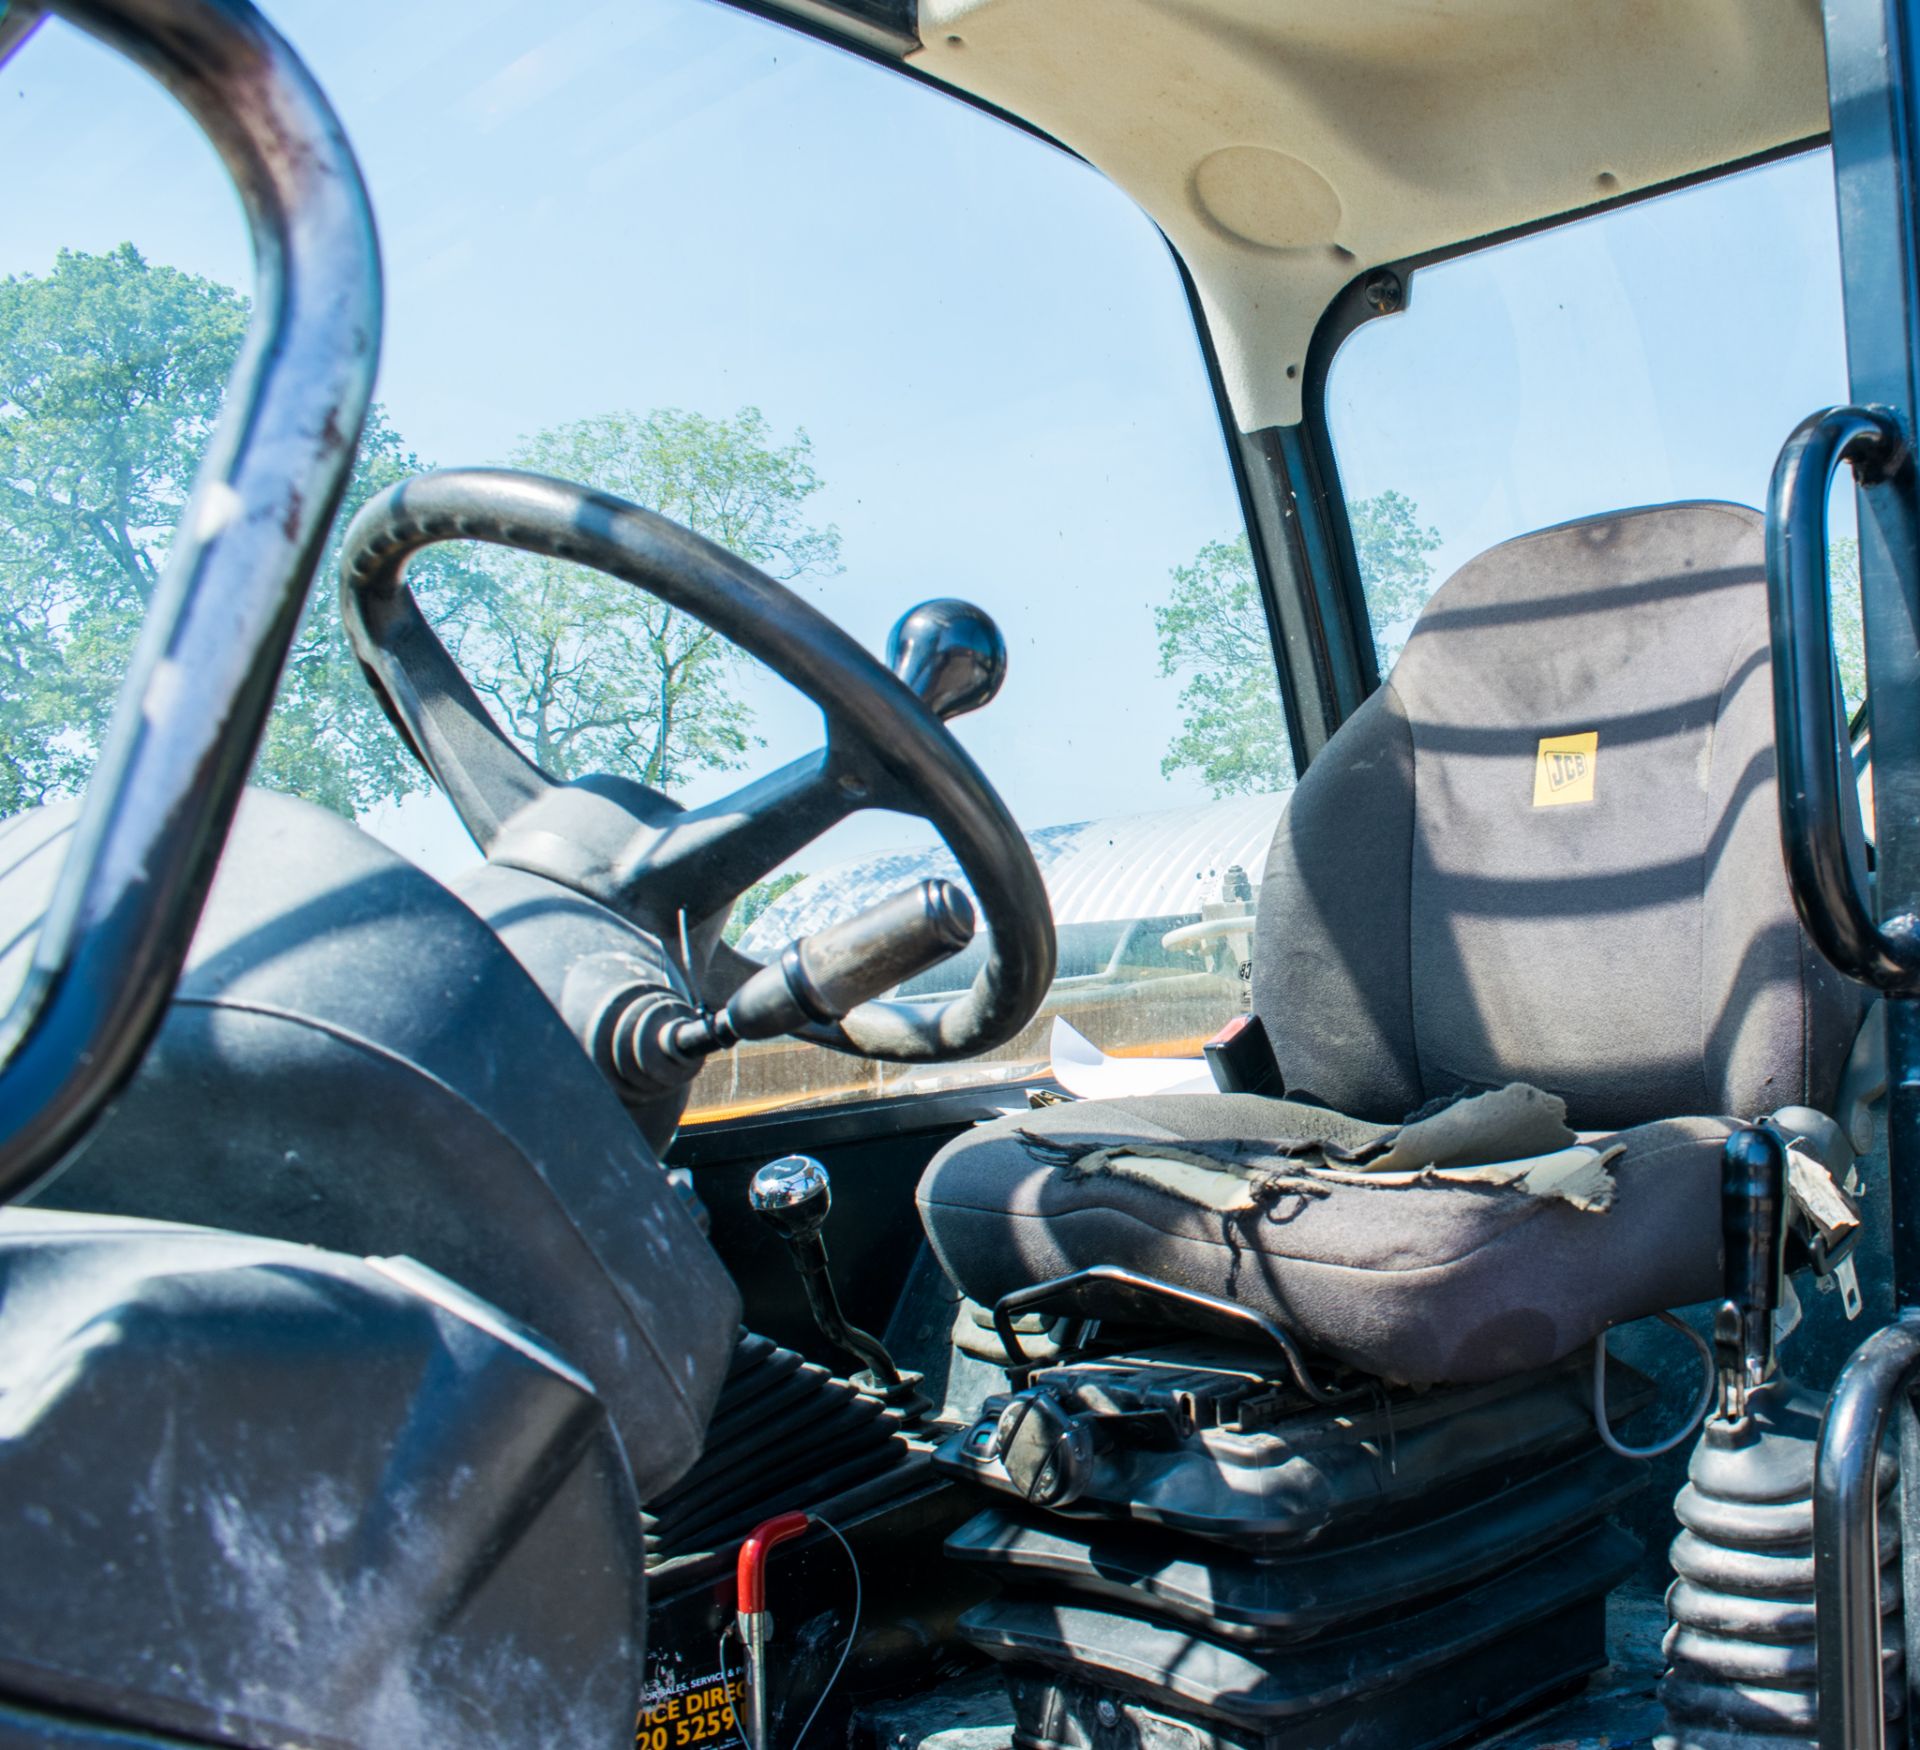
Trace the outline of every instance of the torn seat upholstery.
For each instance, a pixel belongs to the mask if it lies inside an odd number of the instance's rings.
[[[1252,989],[1289,1095],[1155,1096],[1049,1107],[979,1126],[936,1156],[918,1192],[930,1242],[959,1287],[978,1302],[1100,1262],[1249,1304],[1280,1321],[1317,1352],[1397,1383],[1476,1382],[1548,1364],[1618,1322],[1720,1292],[1719,1148],[1731,1125],[1797,1103],[1830,1112],[1863,998],[1817,956],[1794,917],[1778,840],[1761,518],[1735,505],[1680,504],[1579,521],[1509,542],[1465,566],[1428,604],[1390,678],[1341,729],[1307,771],[1278,827],[1259,896]],[[1459,1100],[1452,1126],[1511,1083],[1536,1129],[1478,1130],[1480,1162],[1529,1162],[1525,1170],[1476,1175],[1449,1169],[1447,1128],[1401,1120]]]

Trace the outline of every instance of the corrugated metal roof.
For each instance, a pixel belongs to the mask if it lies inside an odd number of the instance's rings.
[[[1272,793],[1180,809],[1113,817],[1036,829],[1027,836],[1047,886],[1057,925],[1200,913],[1203,904],[1222,898],[1228,871],[1237,864],[1257,886],[1264,869],[1269,843],[1288,793]],[[850,861],[810,875],[769,907],[742,938],[741,948],[758,957],[930,876],[962,880],[953,856],[943,845]]]

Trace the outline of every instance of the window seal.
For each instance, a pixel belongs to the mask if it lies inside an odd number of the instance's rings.
[[[1233,413],[1217,351],[1194,280],[1177,248],[1160,232],[1184,294],[1206,374],[1239,507],[1269,635],[1274,680],[1278,691],[1296,779],[1331,731],[1316,733],[1319,727],[1303,715],[1298,663],[1303,654],[1310,667],[1306,676],[1317,696],[1323,693],[1316,630],[1295,609],[1300,574],[1289,556],[1284,585],[1275,554],[1277,517],[1261,503],[1261,487],[1271,476],[1272,465],[1258,447],[1264,434],[1242,434]]]

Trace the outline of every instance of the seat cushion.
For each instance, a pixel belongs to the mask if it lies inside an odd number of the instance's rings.
[[[1709,1117],[1666,1120],[1582,1140],[1623,1151],[1610,1163],[1615,1195],[1604,1212],[1509,1185],[1477,1184],[1435,1176],[1299,1169],[1310,1191],[1249,1199],[1245,1177],[1202,1169],[1077,1171],[1059,1164],[1059,1145],[1153,1143],[1199,1148],[1316,1135],[1343,1148],[1364,1148],[1382,1129],[1320,1109],[1249,1095],[1160,1095],[1055,1106],[996,1120],[953,1140],[931,1162],[917,1193],[926,1233],[946,1269],[965,1293],[987,1305],[1011,1291],[1097,1264],[1112,1264],[1237,1302],[1274,1317],[1316,1352],[1397,1384],[1475,1383],[1546,1365],[1577,1349],[1612,1324],[1719,1294],[1719,1154],[1730,1123]]]

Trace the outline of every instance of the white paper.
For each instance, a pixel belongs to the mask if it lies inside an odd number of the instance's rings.
[[[1149,1094],[1217,1092],[1210,1070],[1203,1058],[1112,1057],[1102,1051],[1066,1021],[1056,1015],[1051,1026],[1050,1049],[1052,1074],[1067,1091],[1083,1099],[1100,1099]]]

